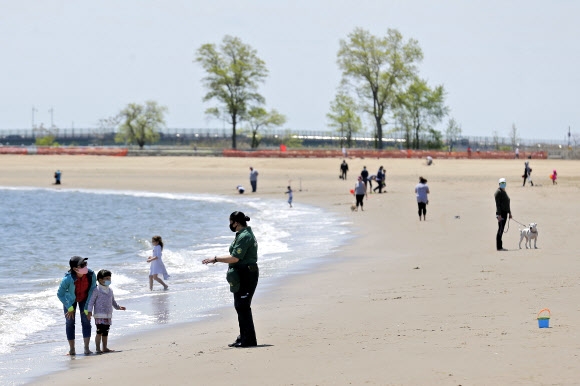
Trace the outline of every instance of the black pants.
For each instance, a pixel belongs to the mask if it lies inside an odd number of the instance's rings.
[[[418,213],[420,218],[422,214],[424,216],[426,216],[426,206],[427,204],[423,202],[418,202]]]
[[[375,190],[379,189],[379,193],[382,193],[383,182],[380,180],[376,180],[376,181],[378,185],[378,186],[373,189],[373,191],[377,191]]]
[[[97,335],[101,335],[107,338],[110,327],[110,325],[106,324],[96,324],[97,329],[96,332]]]
[[[346,180],[347,176],[347,171],[345,170],[341,170],[341,178],[345,180]]]
[[[505,227],[507,221],[508,213],[501,213],[501,216],[502,220],[498,222],[498,229],[496,237],[496,246],[497,250],[499,250],[503,249],[502,238]]]
[[[237,313],[240,333],[240,341],[243,346],[253,346],[257,345],[257,341],[256,336],[251,308],[251,302],[258,283],[259,271],[257,265],[251,265],[249,266],[243,266],[236,269],[240,277],[240,288],[238,292],[234,293],[234,305]]]
[[[354,197],[356,197],[356,207],[358,208],[359,204],[362,209],[363,205],[364,194],[358,194]]]
[[[256,192],[257,186],[257,181],[250,181],[252,189],[252,192]]]

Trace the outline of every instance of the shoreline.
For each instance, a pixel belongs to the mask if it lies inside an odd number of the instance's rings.
[[[121,347],[131,347],[123,342],[136,337],[150,335],[155,335],[159,329],[173,328],[184,323],[189,323],[193,326],[205,320],[210,320],[225,307],[231,307],[229,295],[228,298],[228,303],[223,305],[214,305],[211,309],[204,311],[198,310],[193,315],[189,313],[189,318],[179,321],[173,321],[168,324],[164,324],[144,325],[136,329],[126,325],[131,322],[123,315],[118,315],[125,320],[115,323],[118,327],[111,331],[112,339],[110,339],[112,348]],[[204,194],[189,194],[177,194],[165,193],[157,194],[144,191],[131,191],[125,190],[113,191],[109,189],[105,190],[90,190],[82,188],[77,188],[71,189],[67,187],[59,186],[58,191],[63,193],[67,192],[79,192],[79,194],[84,194],[91,195],[105,193],[117,196],[152,197],[159,199],[174,199],[187,202],[194,197],[201,197],[201,201],[204,202],[209,199],[213,201],[222,202],[231,202],[231,198],[226,195]],[[272,254],[272,251],[268,252],[267,248],[262,248],[263,252],[263,265],[264,269],[260,283],[263,292],[267,294],[271,288],[275,287],[288,276],[302,275],[311,270],[314,270],[321,263],[319,258],[308,260],[297,260],[297,266],[286,267],[284,272],[280,273],[273,272],[269,265],[268,261]],[[190,291],[188,295],[183,295],[182,291],[172,293],[173,291],[158,293],[155,297],[167,304],[167,309],[171,308],[173,314],[176,306],[180,308],[187,308],[197,301],[190,302],[186,299],[190,296],[196,296],[196,290]],[[343,223],[345,218],[333,214],[327,210],[312,206],[305,207],[305,204],[301,204],[296,208],[297,212],[293,215],[289,212],[283,217],[296,218],[303,218],[306,216],[305,211],[310,212],[319,213],[323,216],[330,216],[339,223]],[[45,362],[46,371],[34,376],[27,376],[28,382],[32,382],[54,372],[66,370],[70,364],[62,363],[63,357],[59,362],[51,366]],[[142,300],[131,297],[127,299],[120,299],[119,302],[132,310],[136,310],[148,315],[152,316],[150,306],[143,307]],[[259,203],[254,200],[247,200],[251,197],[242,197],[242,201],[247,205],[251,202],[251,207],[255,208],[257,212],[259,207],[264,207],[268,208],[281,206],[279,202],[268,199]],[[314,229],[319,229],[322,233],[327,234],[326,239],[342,231],[348,238],[348,230],[340,231],[325,230],[320,226],[315,224],[319,222],[310,214],[309,221],[313,221]],[[11,190],[15,189],[25,191],[51,191],[53,188],[37,187],[39,188],[27,187],[24,188],[9,186],[1,188]],[[254,212],[252,218],[253,222],[259,221],[256,226],[264,222],[273,224],[280,223],[280,220],[265,221],[264,216]],[[309,251],[298,245],[291,243],[289,245],[292,250],[302,251],[308,255]],[[51,343],[50,351],[54,353],[60,349],[57,341],[55,350],[55,343]],[[75,361],[90,359],[81,354],[75,357]],[[130,327],[124,331],[123,336],[118,335],[118,328]],[[225,278],[224,267],[216,266],[220,278],[222,270]],[[34,350],[39,353],[47,350],[42,348],[38,348]],[[272,274],[277,275],[283,274],[282,277],[272,277]],[[6,361],[7,368],[10,368],[10,362]],[[221,289],[225,289],[220,280]],[[29,368],[36,369],[35,364]],[[286,209],[287,205],[286,203],[282,208]],[[297,224],[297,219],[292,221]],[[187,227],[179,229],[187,230]],[[267,242],[267,238],[261,240]],[[313,250],[317,249],[313,244]],[[286,212],[286,210],[281,210],[281,212]],[[298,221],[298,223],[303,223],[303,221]],[[13,380],[11,378],[4,381]],[[293,258],[291,255],[286,257]],[[185,312],[182,309],[181,314]],[[90,344],[93,345],[92,339]],[[196,261],[192,261],[194,265]]]
[[[96,158],[49,157],[12,159],[0,157],[0,185],[37,186],[42,177],[49,181],[53,170],[62,169],[64,186],[125,189],[183,192],[218,191],[234,194],[236,184],[247,182],[247,167],[253,165],[260,173],[257,197],[282,197],[289,179],[294,187],[300,179],[303,190],[295,189],[294,202],[306,202],[352,218],[353,238],[343,249],[323,258],[323,264],[304,281],[297,275],[263,295],[259,291],[253,304],[259,347],[255,349],[231,349],[226,346],[235,336],[237,326],[234,310],[226,308],[212,321],[172,328],[170,333],[134,338],[121,352],[71,364],[71,369],[37,379],[34,384],[110,383],[179,384],[195,381],[210,384],[231,384],[233,379],[260,384],[429,384],[469,385],[550,383],[573,384],[577,381],[575,327],[580,321],[580,287],[576,273],[580,268],[567,233],[557,229],[578,229],[573,215],[580,207],[575,198],[580,187],[579,162],[554,160],[532,160],[535,188],[521,188],[522,161],[438,160],[428,168],[419,160],[349,159],[349,181],[336,179],[341,158],[328,160],[220,159],[188,160],[169,159],[107,160]],[[516,224],[503,238],[509,252],[495,252],[494,194],[498,177],[506,177],[515,220],[539,223],[538,250],[519,250]],[[373,171],[380,165],[387,166],[387,194],[368,196],[364,212],[350,213],[351,198],[348,192],[363,164]],[[431,192],[426,222],[418,222],[413,190],[420,174],[428,179]],[[548,306],[552,311],[551,329],[537,329],[537,311]],[[558,170],[559,185],[548,185],[548,176],[553,167]],[[547,361],[544,353],[559,350],[558,361]]]

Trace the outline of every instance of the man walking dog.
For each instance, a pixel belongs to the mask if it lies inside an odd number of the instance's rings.
[[[510,199],[505,190],[506,186],[506,178],[500,178],[498,182],[499,182],[499,186],[497,190],[494,195],[496,204],[496,216],[498,223],[498,229],[496,237],[496,245],[497,251],[507,251],[507,249],[503,249],[502,238],[507,220],[508,216],[511,220],[512,216],[510,206]]]

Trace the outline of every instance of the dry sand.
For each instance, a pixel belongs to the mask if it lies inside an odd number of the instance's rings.
[[[160,192],[197,192],[236,195],[235,185],[242,183],[249,189],[248,168],[252,164],[260,173],[256,196],[285,199],[284,190],[291,179],[297,205],[304,203],[322,206],[343,216],[357,236],[346,248],[336,252],[331,244],[319,270],[283,280],[266,294],[258,289],[252,305],[260,348],[234,349],[226,347],[237,334],[237,320],[233,307],[220,310],[218,316],[209,321],[167,328],[154,335],[137,335],[119,343],[112,334],[110,346],[124,351],[72,362],[69,370],[40,378],[38,384],[71,385],[76,384],[143,385],[190,384],[227,385],[235,384],[286,385],[369,384],[392,385],[580,384],[578,329],[580,325],[580,260],[575,252],[577,248],[580,181],[580,163],[573,161],[531,160],[535,187],[521,187],[523,160],[437,160],[428,168],[422,160],[348,159],[350,170],[348,181],[338,179],[340,159],[253,159],[152,157],[130,158],[72,156],[0,156],[0,186],[50,186],[55,169],[63,170],[63,188],[133,189]],[[503,242],[508,252],[495,251],[496,220],[493,195],[499,177],[506,177],[514,219],[523,223],[538,222],[538,250],[518,249],[518,224],[512,222]],[[387,169],[387,194],[369,195],[364,212],[350,213],[352,198],[348,193],[364,164],[373,174],[381,164]],[[420,175],[428,179],[431,192],[426,222],[419,222],[413,189]],[[538,329],[537,312],[547,306],[552,312],[549,329]],[[554,167],[559,173],[559,184],[554,187],[548,177]]]

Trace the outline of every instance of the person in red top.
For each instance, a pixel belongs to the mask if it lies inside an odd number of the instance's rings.
[[[66,333],[69,344],[69,355],[76,355],[75,344],[75,317],[77,305],[79,306],[84,344],[84,352],[86,356],[92,354],[89,348],[90,337],[91,333],[91,325],[87,316],[88,312],[88,301],[90,298],[93,290],[96,286],[96,276],[94,272],[87,267],[87,258],[83,258],[79,256],[74,256],[69,260],[70,269],[65,275],[61,282],[57,292],[57,296],[62,303],[66,322]]]

